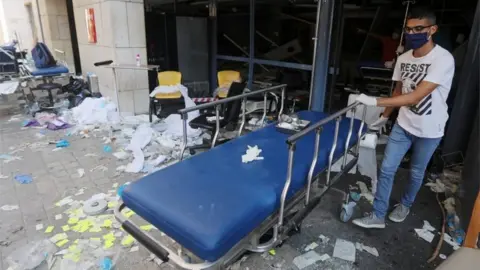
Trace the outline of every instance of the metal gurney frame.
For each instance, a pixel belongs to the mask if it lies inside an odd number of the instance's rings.
[[[264,220],[261,224],[240,240],[222,256],[217,260],[213,262],[204,261],[199,263],[191,263],[183,259],[183,256],[170,248],[166,244],[155,239],[148,233],[141,230],[139,226],[126,218],[120,212],[127,206],[122,202],[115,210],[115,216],[125,230],[134,237],[148,249],[164,261],[172,261],[177,265],[186,269],[209,269],[225,267],[247,251],[258,252],[264,252],[279,244],[287,238],[289,231],[293,228],[317,205],[321,198],[340,178],[344,172],[348,171],[356,164],[359,142],[364,130],[364,121],[361,121],[358,131],[358,141],[356,145],[350,147],[350,142],[353,132],[355,113],[358,103],[355,103],[313,124],[306,129],[291,136],[287,139],[288,151],[288,163],[286,179],[281,193],[279,209]],[[315,132],[315,147],[306,184],[287,201],[287,196],[292,180],[293,164],[297,141],[311,132]],[[316,165],[320,146],[320,137],[324,125],[335,120],[335,132],[333,144],[328,157],[328,162],[326,182],[319,184],[316,188],[311,186],[314,181],[320,182],[318,177],[323,171],[314,176],[314,169]],[[331,170],[334,159],[334,154],[336,149],[340,123],[342,116],[351,111],[353,116],[350,121],[343,161],[343,171],[332,177]],[[269,231],[273,231],[273,237],[268,241],[260,244],[260,238]],[[347,164],[346,155],[350,149],[354,149],[355,158]],[[299,210],[295,209],[298,205],[303,207]],[[246,96],[238,96],[237,100]],[[233,100],[222,101],[228,102]]]

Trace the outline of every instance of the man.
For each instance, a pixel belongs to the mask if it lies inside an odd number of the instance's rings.
[[[361,33],[366,34],[378,40],[382,43],[382,60],[386,65],[386,63],[394,61],[396,57],[397,50],[401,49],[399,42],[400,34],[398,30],[394,30],[394,31],[391,36],[382,36],[374,33],[370,33],[362,29],[358,29],[358,32]]]
[[[393,79],[397,83],[391,98],[378,98],[367,96],[363,94],[358,97],[357,101],[369,106],[376,106],[387,107],[380,119],[373,123],[370,128],[377,129],[384,125],[395,107],[400,107],[398,119],[391,132],[380,171],[377,189],[373,206],[373,213],[366,217],[354,220],[353,223],[363,228],[385,228],[385,217],[389,204],[389,200],[396,171],[405,153],[412,147],[410,181],[400,202],[389,215],[389,219],[394,222],[403,222],[408,215],[416,195],[422,184],[426,167],[444,134],[444,129],[448,116],[446,101],[451,87],[455,66],[453,57],[447,50],[433,43],[432,37],[438,30],[435,14],[431,11],[426,9],[416,9],[409,14],[405,30],[406,45],[411,49],[399,57],[394,70]]]

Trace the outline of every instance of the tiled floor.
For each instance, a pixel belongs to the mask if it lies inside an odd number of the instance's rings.
[[[16,121],[8,121],[12,117],[5,115],[0,119],[0,154],[10,154],[22,158],[8,162],[0,159],[1,173],[5,177],[0,180],[0,207],[6,205],[19,205],[19,210],[6,211],[0,210],[0,270],[6,270],[8,266],[5,259],[12,251],[36,240],[48,238],[42,230],[36,230],[37,224],[62,226],[66,220],[56,220],[55,215],[62,213],[65,209],[55,206],[55,202],[69,195],[75,194],[80,188],[86,188],[82,198],[86,199],[91,195],[111,190],[114,183],[121,184],[141,178],[141,174],[118,173],[115,168],[126,163],[117,160],[112,154],[103,152],[102,135],[83,139],[76,136],[66,136],[66,131],[48,131],[44,134],[37,128],[21,128],[22,118]],[[351,263],[335,258],[311,266],[305,269],[409,269],[432,268],[424,263],[432,251],[432,245],[417,238],[412,232],[413,228],[421,227],[423,219],[429,219],[434,226],[438,227],[439,221],[434,199],[428,191],[423,190],[419,196],[417,207],[413,209],[412,217],[404,225],[390,224],[386,230],[369,232],[361,230],[348,223],[343,223],[338,220],[338,212],[341,201],[334,193],[327,195],[302,224],[302,231],[286,241],[282,246],[277,248],[275,256],[267,254],[250,254],[241,265],[237,265],[233,268],[254,270],[265,269],[297,269],[292,262],[293,258],[304,253],[304,247],[313,242],[320,243],[315,251],[320,254],[326,253],[332,256],[335,239],[340,238],[376,247],[381,254],[378,258],[364,252],[357,251],[357,262]],[[141,246],[139,251],[133,253],[126,250],[120,254],[116,269],[158,269],[158,265],[145,259],[151,254]],[[45,142],[67,139],[71,146],[59,151],[52,151],[56,146]],[[14,177],[20,174],[30,174],[34,180],[29,184],[18,184]],[[318,237],[321,234],[328,236],[331,240],[325,244],[321,244]],[[348,176],[344,186],[358,180],[360,176]],[[107,171],[91,170],[100,165],[106,166]],[[175,269],[171,265],[163,264],[159,269]],[[400,173],[398,182],[402,182],[408,174]],[[85,174],[81,179],[78,175],[78,169],[84,169]],[[428,203],[433,211],[425,208]]]

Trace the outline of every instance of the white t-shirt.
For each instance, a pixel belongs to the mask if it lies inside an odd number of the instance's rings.
[[[448,118],[448,107],[446,102],[450,90],[455,69],[454,58],[449,52],[437,44],[426,56],[416,58],[412,55],[414,51],[410,50],[400,56],[397,61],[392,79],[398,81],[402,81],[402,94],[406,94],[415,90],[417,86],[424,80],[439,85],[436,89],[414,106],[401,106],[397,120],[399,125],[404,129],[413,135],[424,138],[438,138],[443,137],[445,125]]]

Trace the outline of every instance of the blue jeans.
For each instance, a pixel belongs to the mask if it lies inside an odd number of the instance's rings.
[[[422,185],[426,168],[434,152],[442,138],[422,138],[412,135],[397,124],[395,124],[391,132],[386,148],[378,179],[377,188],[373,205],[375,215],[380,218],[384,218],[389,206],[389,200],[391,193],[395,174],[406,152],[413,146],[411,160],[410,180],[401,200],[401,204],[407,207],[411,207],[414,201],[416,195]]]

